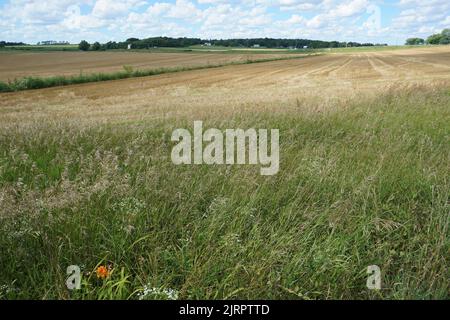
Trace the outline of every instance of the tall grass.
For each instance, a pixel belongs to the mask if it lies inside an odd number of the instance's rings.
[[[166,68],[161,68],[146,70],[134,70],[129,66],[125,66],[123,71],[108,73],[102,73],[82,74],[70,76],[55,76],[43,78],[39,77],[26,77],[6,82],[0,81],[0,92],[13,92],[27,90],[71,85],[78,84],[125,79],[129,78],[144,77],[169,73],[215,68],[233,65],[238,65],[259,63],[282,60],[287,60],[304,58],[307,56],[290,56],[286,57],[271,58],[259,59],[247,59],[243,61],[235,61],[217,64],[211,64],[191,66],[185,66]]]
[[[280,172],[274,177],[261,177],[256,166],[174,166],[170,160],[172,129],[192,127],[192,118],[167,118],[136,123],[92,124],[87,125],[52,121],[0,128],[0,298],[71,299],[165,299],[173,297],[195,299],[239,298],[298,299],[449,299],[449,164],[450,98],[448,91],[415,88],[390,92],[375,99],[351,101],[331,111],[305,113],[290,104],[283,107],[290,112],[276,113],[256,112],[223,118],[213,117],[204,120],[205,127],[230,128],[280,128]],[[65,286],[66,269],[70,265],[79,265],[83,273],[82,290],[70,292]],[[378,265],[382,272],[382,291],[370,291],[366,287],[368,265]],[[98,265],[110,265],[113,272],[107,280],[97,279],[94,271]]]

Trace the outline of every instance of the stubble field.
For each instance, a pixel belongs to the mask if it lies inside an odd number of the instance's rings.
[[[34,52],[6,51],[0,53],[0,81],[6,81],[29,76],[49,77],[62,75],[67,76],[78,75],[81,73],[109,73],[122,71],[124,66],[130,66],[136,69],[148,69],[201,66],[207,65],[222,64],[250,60],[254,60],[263,56],[265,58],[275,58],[293,55],[277,54],[239,54],[204,53],[190,53],[192,52],[178,53],[140,52],[128,52],[124,51],[114,52],[83,52],[79,51],[69,52]]]
[[[230,66],[149,77],[2,94],[0,103],[0,298],[124,299],[210,298],[329,299],[449,298],[449,241],[448,236],[450,187],[449,174],[450,146],[450,47],[321,55],[300,59]],[[171,161],[171,133],[178,128],[192,129],[194,119],[211,128],[263,128],[280,130],[280,173],[271,177],[259,176],[259,166],[174,166]],[[81,291],[68,291],[65,284],[66,267],[79,264],[84,274]],[[382,272],[382,291],[367,290],[366,271],[369,265],[378,265]],[[96,279],[94,270],[100,265],[110,266],[112,273],[107,280]]]

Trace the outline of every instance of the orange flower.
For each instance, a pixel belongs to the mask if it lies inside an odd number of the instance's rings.
[[[96,271],[97,277],[101,279],[105,279],[110,276],[110,272],[107,267],[103,266],[99,266]]]

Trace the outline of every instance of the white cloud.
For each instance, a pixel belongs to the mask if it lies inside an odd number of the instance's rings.
[[[170,6],[170,8],[167,14],[167,17],[171,18],[182,19],[197,19],[201,14],[201,10],[198,9],[195,5],[195,4],[187,0],[176,0],[175,4]]]
[[[287,24],[293,24],[291,25],[300,24],[302,23],[306,20],[303,17],[296,14],[292,15],[287,21],[286,19]]]
[[[385,5],[383,0],[154,0],[48,0],[44,1],[32,0],[7,0],[0,8],[0,39],[33,42],[46,39],[77,41],[82,38],[90,41],[121,40],[132,36],[141,38],[158,35],[177,36],[191,36],[209,38],[257,37],[293,37],[322,39],[326,40],[392,42],[394,38],[400,38],[412,36],[424,36],[450,26],[450,0],[397,0],[396,4]],[[385,19],[383,27],[377,20],[378,4],[386,11],[396,7],[398,11],[392,20]]]
[[[122,16],[127,15],[134,5],[136,5],[136,1],[111,0],[97,0],[92,10],[92,16],[103,19],[111,19],[119,17],[117,16]]]
[[[335,17],[350,17],[360,13],[365,12],[370,4],[371,3],[367,0],[352,0],[352,1],[338,5],[335,9],[330,12],[330,16]]]
[[[426,37],[432,33],[440,32],[443,28],[450,25],[450,23],[445,23],[450,11],[450,2],[447,0],[430,0],[426,1],[410,0],[402,0],[398,3],[401,10],[399,15],[393,19],[392,24],[388,29],[393,33],[410,37],[411,36]]]

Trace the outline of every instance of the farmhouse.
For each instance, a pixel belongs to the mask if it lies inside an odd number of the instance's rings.
[[[37,44],[39,45],[53,45],[57,44],[57,41],[49,40],[47,41],[42,41]]]
[[[42,41],[37,43],[37,45],[66,45],[70,43],[66,41],[60,41],[48,40],[46,41]]]

